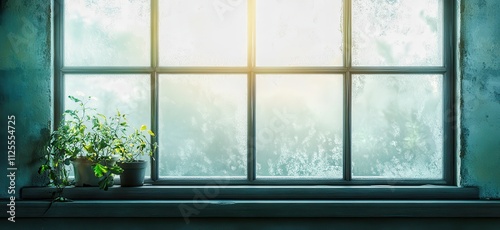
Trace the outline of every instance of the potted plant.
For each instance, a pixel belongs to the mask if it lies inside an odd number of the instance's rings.
[[[119,174],[123,171],[116,163],[119,159],[120,155],[114,154],[113,144],[118,137],[118,132],[124,124],[118,116],[108,118],[102,114],[95,114],[88,118],[92,126],[89,131],[84,136],[82,144],[86,154],[78,156],[77,158],[72,161],[75,169],[75,186],[98,186],[102,189],[107,190],[107,188],[113,185],[114,174]]]
[[[45,161],[40,167],[38,172],[41,174],[47,173],[50,183],[57,188],[63,188],[69,185],[83,186],[87,185],[94,186],[98,186],[102,189],[107,190],[113,183],[113,175],[121,173],[122,169],[114,163],[119,159],[113,155],[113,149],[112,144],[116,138],[117,131],[120,126],[120,121],[113,118],[110,123],[104,115],[95,113],[95,109],[87,107],[87,103],[91,100],[91,97],[84,101],[69,95],[71,100],[79,105],[79,108],[72,110],[66,110],[62,115],[62,119],[57,128],[51,134],[44,153]],[[69,181],[69,163],[73,163],[75,174],[75,181]],[[89,123],[92,128],[88,128]]]
[[[124,128],[121,136],[115,141],[115,151],[121,156],[118,165],[124,170],[120,175],[120,185],[124,187],[143,186],[144,182],[145,171],[148,163],[140,157],[146,155],[152,157],[154,152],[157,147],[157,143],[154,141],[151,142],[149,138],[154,139],[155,135],[151,130],[147,129],[147,125],[143,125],[138,129],[134,129],[133,133],[127,134],[126,132],[126,128]],[[125,122],[126,124],[126,119],[125,115],[121,115]],[[120,116],[119,112],[117,116]]]

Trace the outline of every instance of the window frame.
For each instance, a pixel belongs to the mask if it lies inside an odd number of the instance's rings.
[[[456,17],[455,2],[451,0],[443,0],[443,66],[437,67],[392,67],[388,66],[380,67],[356,67],[351,65],[351,0],[343,0],[343,47],[344,65],[339,67],[257,67],[255,59],[255,41],[256,37],[255,18],[255,5],[257,0],[247,0],[248,17],[247,22],[248,38],[247,66],[237,67],[160,67],[158,60],[158,0],[151,0],[151,32],[150,67],[64,67],[64,35],[62,31],[64,27],[64,0],[56,0],[54,6],[54,41],[54,123],[60,121],[64,106],[64,74],[149,74],[151,83],[151,127],[154,132],[161,135],[158,129],[158,80],[160,74],[246,74],[248,89],[247,117],[248,121],[248,138],[247,171],[246,179],[241,179],[230,177],[202,177],[191,179],[184,177],[178,177],[160,178],[158,167],[158,149],[155,153],[156,161],[151,161],[151,179],[145,181],[157,185],[205,185],[211,181],[218,181],[223,180],[226,185],[421,185],[428,184],[457,186],[456,146],[455,69],[456,64],[454,47],[456,43]],[[352,180],[351,172],[351,82],[353,74],[443,74],[443,179],[436,180],[412,179],[369,179]],[[342,180],[332,179],[305,178],[301,179],[280,179],[276,176],[271,179],[256,179],[255,142],[256,74],[274,74],[276,73],[289,74],[342,74],[344,79],[344,105],[343,176]]]

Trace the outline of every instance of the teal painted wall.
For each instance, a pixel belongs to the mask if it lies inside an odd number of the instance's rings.
[[[50,1],[12,1],[0,0],[0,120],[0,140],[2,152],[0,159],[0,171],[3,175],[7,174],[6,129],[8,114],[16,116],[16,188],[41,184],[41,179],[36,173],[40,156],[37,151],[50,128],[52,116],[52,102],[51,27],[51,12]],[[461,85],[460,86],[461,96],[460,141],[461,183],[465,186],[480,186],[482,197],[500,198],[500,137],[500,63],[499,59],[500,47],[500,0],[462,0],[460,10],[461,25],[460,54],[459,64]],[[10,197],[6,189],[0,188],[0,198]],[[2,176],[0,184],[5,185],[8,178]]]
[[[500,1],[494,0],[462,0],[461,13],[460,65],[461,79],[461,146],[461,183],[465,186],[479,186],[482,198],[500,198],[500,41]]]
[[[19,188],[39,183],[40,179],[37,174],[36,169],[40,163],[37,151],[44,136],[46,137],[50,128],[51,117],[51,87],[52,79],[51,50],[51,12],[50,1],[10,0],[0,0],[0,131],[0,147],[1,151],[0,162],[1,183],[0,198],[10,197],[7,187],[7,160],[7,116],[15,115],[15,167],[17,167],[16,176],[16,196],[19,196]]]

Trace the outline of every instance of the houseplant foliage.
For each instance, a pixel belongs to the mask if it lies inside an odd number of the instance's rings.
[[[141,126],[140,129],[136,129],[130,134],[127,133],[126,116],[119,113],[116,116],[120,116],[124,119],[122,132],[118,139],[115,142],[115,152],[120,155],[120,159],[119,164],[124,170],[122,174],[120,174],[121,186],[139,186],[143,185],[146,166],[146,161],[140,158],[145,155],[153,156],[153,153],[157,147],[157,143],[149,140],[155,138],[155,134],[144,125]]]
[[[115,164],[119,157],[120,156],[114,154],[114,141],[118,138],[118,134],[125,124],[122,120],[120,116],[109,117],[109,118],[102,114],[97,114],[89,117],[92,125],[92,126],[83,140],[83,145],[86,155],[78,157],[89,161],[90,163],[94,174],[96,178],[100,178],[98,184],[101,189],[107,190],[108,187],[113,185],[114,174],[119,174],[123,171],[119,166]]]
[[[84,101],[69,95],[69,99],[78,104],[78,108],[73,110],[66,110],[62,115],[62,119],[56,129],[51,133],[48,143],[44,149],[45,161],[40,167],[38,172],[41,174],[47,173],[51,184],[57,188],[63,188],[69,185],[73,185],[74,181],[69,181],[69,167],[70,163],[78,159],[84,159],[91,163],[95,177],[99,178],[99,188],[106,190],[112,185],[114,174],[119,174],[123,171],[120,167],[113,163],[113,144],[122,125],[121,119],[116,116],[109,119],[104,115],[97,113],[95,109],[88,107],[88,102],[93,98],[89,97]]]

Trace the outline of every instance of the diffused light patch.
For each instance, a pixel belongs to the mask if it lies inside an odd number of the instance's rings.
[[[352,81],[352,169],[353,177],[367,178],[410,179],[443,179],[443,104],[442,93],[443,75],[354,75]]]
[[[352,64],[356,66],[443,66],[443,0],[352,0]]]
[[[195,75],[181,74],[173,75],[161,74],[159,78],[159,175],[164,176],[245,176],[247,171],[247,75],[222,75],[218,74],[202,75]]]
[[[284,1],[276,0],[256,0],[256,61],[258,66],[340,66],[343,64],[342,43],[343,39],[342,30],[342,0],[288,0]]]
[[[247,2],[242,0],[236,1],[208,0],[169,0],[167,1],[159,1],[159,62],[161,66],[244,66],[247,62]]]
[[[343,80],[342,75],[315,75],[311,74],[295,75],[263,75],[257,75],[256,84],[256,148],[257,176],[280,176],[300,178],[305,177],[342,178],[343,130]]]
[[[64,66],[150,66],[150,33],[151,28],[150,23],[150,1],[144,0],[136,0],[126,1],[118,0],[102,1],[80,0],[73,0],[64,5]]]
[[[91,96],[95,98],[88,104],[95,108],[101,113],[108,115],[114,115],[118,109],[122,113],[127,115],[132,127],[139,127],[143,124],[150,125],[150,113],[151,109],[150,104],[150,79],[149,75],[135,75],[131,74],[117,75],[87,75],[65,75],[65,108],[73,109],[75,105],[66,97],[71,95],[82,99]]]

